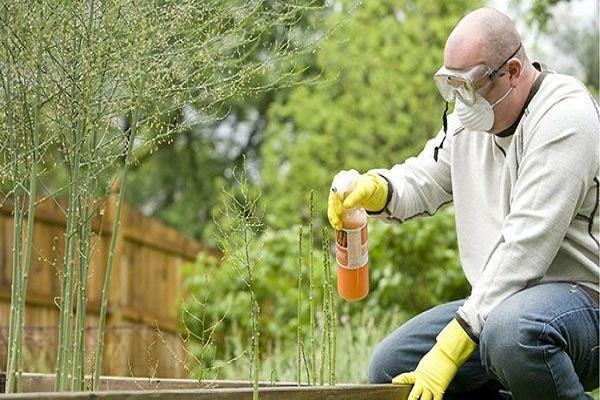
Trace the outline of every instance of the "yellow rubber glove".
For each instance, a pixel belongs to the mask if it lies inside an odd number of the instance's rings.
[[[342,198],[338,192],[330,191],[328,201],[328,218],[330,223],[333,228],[338,230],[342,228],[341,215],[344,210],[353,208],[358,206],[370,211],[381,211],[385,205],[388,194],[388,184],[386,180],[377,174],[369,172],[357,177],[354,183],[354,188]]]
[[[467,334],[457,321],[453,319],[440,333],[436,339],[436,343],[433,347],[420,361],[415,371],[398,375],[392,380],[392,384],[413,384],[408,400],[415,400],[419,399],[428,400],[442,400],[445,391],[460,367],[468,358],[476,348],[476,344]]]

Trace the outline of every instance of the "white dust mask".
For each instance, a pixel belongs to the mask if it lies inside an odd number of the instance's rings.
[[[457,97],[455,110],[461,124],[467,129],[477,131],[489,131],[492,127],[494,123],[494,117],[493,108],[502,101],[509,95],[513,88],[511,86],[508,91],[498,100],[492,106],[487,100],[477,93],[475,96],[475,102],[471,107],[465,104]]]

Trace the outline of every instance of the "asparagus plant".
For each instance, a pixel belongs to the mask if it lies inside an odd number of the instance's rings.
[[[31,2],[19,0],[0,5],[0,77],[3,88],[0,92],[1,128],[0,153],[4,162],[0,166],[0,184],[7,180],[11,186],[3,194],[2,202],[9,201],[13,206],[13,235],[12,278],[7,370],[7,392],[18,390],[18,374],[22,368],[21,350],[28,277],[33,251],[33,231],[38,192],[43,188],[45,200],[67,193],[66,222],[62,260],[57,272],[60,280],[58,345],[56,361],[56,390],[82,390],[85,367],[87,285],[94,235],[90,223],[101,214],[97,199],[107,194],[115,175],[120,177],[120,186],[102,294],[94,372],[94,388],[101,372],[106,317],[115,245],[126,184],[127,168],[139,154],[151,152],[178,132],[190,128],[184,123],[170,124],[163,121],[165,115],[177,114],[188,105],[205,117],[198,123],[214,121],[220,104],[231,98],[280,86],[294,80],[302,71],[294,68],[271,79],[263,79],[259,88],[250,83],[268,75],[276,64],[289,61],[314,44],[298,44],[286,38],[273,44],[260,59],[251,57],[264,33],[280,27],[291,29],[311,6],[268,5],[263,1],[238,3],[225,0],[183,1],[172,3],[90,0],[79,2]],[[252,296],[254,378],[258,383],[258,304]],[[114,123],[124,115],[131,117],[131,129],[124,140],[122,132]],[[248,285],[252,288],[254,279],[247,254]],[[252,232],[245,230],[245,241],[251,244]]]

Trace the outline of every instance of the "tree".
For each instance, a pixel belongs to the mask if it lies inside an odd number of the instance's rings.
[[[231,96],[222,99],[212,106],[217,118],[206,119],[205,112],[198,110],[202,103],[176,108],[161,120],[162,127],[179,127],[182,134],[169,136],[156,151],[140,154],[129,175],[130,184],[134,188],[128,194],[129,203],[140,208],[147,214],[157,217],[180,231],[214,245],[211,235],[212,211],[219,201],[220,186],[231,183],[231,173],[234,168],[242,166],[242,156],[252,167],[256,164],[263,139],[266,111],[278,94],[286,93],[289,87],[300,83],[312,64],[310,51],[318,41],[320,24],[324,10],[321,0],[312,0],[308,2],[294,2],[264,1],[264,16],[270,11],[275,17],[287,3],[287,16],[265,26],[245,46],[244,63],[228,66],[229,73],[234,75],[248,65],[264,65],[266,55],[278,48],[285,51],[285,58],[268,64],[269,69],[246,79],[242,96]],[[299,68],[297,60],[305,61]],[[248,178],[256,177],[255,173]]]
[[[563,21],[571,18],[572,10],[563,10],[557,14],[555,18],[549,20],[547,23],[548,32],[552,32],[550,37],[556,48],[562,54],[564,58],[571,60],[571,65],[567,71],[560,71],[572,74],[579,77],[587,86],[590,91],[597,97],[600,83],[599,78],[599,22],[597,17],[590,20],[586,23],[574,24],[564,24]],[[596,8],[596,16],[598,16],[598,8]],[[599,7],[597,3],[595,7]]]
[[[551,68],[563,73],[572,74],[585,83],[592,94],[597,97],[599,85],[599,23],[598,18],[599,6],[597,2],[573,2],[569,0],[536,0],[530,1],[520,0],[517,4],[513,5],[516,13],[524,15],[530,29],[534,31],[537,39],[542,42],[546,41],[550,43],[553,51],[552,58],[547,60]],[[578,11],[583,7],[591,7],[585,19],[581,19]],[[576,19],[578,23],[564,23]]]

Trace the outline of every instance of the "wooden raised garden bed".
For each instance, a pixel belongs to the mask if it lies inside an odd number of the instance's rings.
[[[73,400],[94,399],[119,400],[130,399],[188,400],[252,400],[253,391],[249,381],[201,381],[189,379],[168,379],[105,377],[101,377],[101,390],[97,392],[71,392],[55,393],[51,392],[54,382],[54,376],[50,374],[23,374],[23,393],[0,396],[7,399]],[[261,382],[259,391],[261,400],[324,400],[406,400],[410,389],[409,385],[359,385],[341,384],[334,386],[310,386],[304,385],[298,386],[293,382]]]

